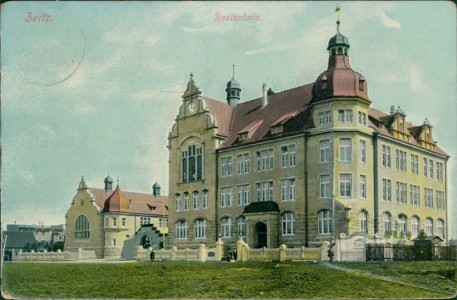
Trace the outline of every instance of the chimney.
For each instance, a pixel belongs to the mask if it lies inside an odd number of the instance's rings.
[[[390,107],[390,115],[393,115],[395,112],[395,107],[396,106],[392,105]]]
[[[263,108],[264,107],[268,105],[268,86],[264,83],[263,82],[262,89],[263,104]]]

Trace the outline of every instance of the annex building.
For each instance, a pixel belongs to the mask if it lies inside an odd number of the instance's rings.
[[[275,93],[264,84],[262,97],[248,101],[241,102],[241,86],[234,76],[227,84],[225,102],[205,97],[197,86],[192,74],[182,97],[182,104],[169,135],[169,192],[170,202],[169,231],[171,244],[178,247],[197,247],[202,243],[211,243],[221,237],[225,244],[233,247],[241,236],[251,248],[276,247],[285,243],[287,247],[320,246],[324,241],[333,242],[342,232],[346,235],[362,234],[411,240],[424,230],[427,236],[439,236],[447,242],[448,234],[446,167],[449,156],[438,146],[433,137],[432,125],[425,119],[423,124],[412,124],[400,107],[392,106],[389,112],[382,112],[374,108],[368,94],[368,83],[363,75],[353,70],[350,64],[348,39],[340,33],[338,20],[337,34],[330,38],[327,50],[329,55],[327,70],[317,76],[314,82]]]
[[[89,188],[84,179],[80,181],[77,191],[66,214],[66,224],[65,251],[76,251],[80,248],[89,251],[94,251],[97,258],[110,257],[130,257],[139,245],[146,247],[162,248],[167,244],[168,224],[168,197],[160,194],[160,185],[155,183],[151,194],[138,193],[122,191],[119,184],[112,190],[113,180],[109,176],[104,179],[105,189]]]

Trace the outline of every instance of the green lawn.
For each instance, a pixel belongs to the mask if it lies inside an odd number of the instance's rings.
[[[426,298],[451,297],[449,294],[386,281],[364,274],[329,269],[317,264],[298,262],[277,263],[273,262],[253,263],[225,263],[146,262],[142,263],[112,264],[57,264],[35,263],[4,263],[4,282],[3,290],[10,294],[24,298],[191,298],[334,298],[338,297],[351,298]],[[397,278],[409,283],[424,283],[425,286],[455,293],[456,278],[441,277],[437,279],[440,270],[448,270],[447,276],[457,269],[457,264],[426,263],[425,268],[420,262],[401,273],[407,263],[388,263],[385,269],[382,264],[338,264],[338,266],[354,268]],[[413,279],[405,279],[402,273],[406,274]],[[390,270],[383,274],[381,270]],[[422,269],[435,271],[427,272]]]

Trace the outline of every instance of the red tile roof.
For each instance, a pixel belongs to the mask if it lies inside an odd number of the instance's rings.
[[[89,191],[94,198],[98,207],[105,212],[121,212],[131,214],[141,214],[145,215],[168,216],[168,196],[155,196],[152,194],[148,194],[132,192],[123,192],[118,186],[115,191],[106,191],[103,189],[93,188],[89,188]],[[122,202],[127,206],[123,206]],[[117,204],[116,201],[120,201]]]
[[[220,135],[227,136],[229,135],[229,131],[230,121],[232,114],[232,108],[226,103],[213,99],[204,96],[200,96],[206,103],[210,112],[216,119],[216,123],[218,126],[218,132]]]

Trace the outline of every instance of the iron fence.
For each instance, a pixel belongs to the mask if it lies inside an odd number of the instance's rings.
[[[431,244],[421,245],[388,244],[366,244],[366,261],[457,261],[457,247],[443,246],[439,246]]]

